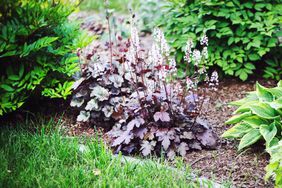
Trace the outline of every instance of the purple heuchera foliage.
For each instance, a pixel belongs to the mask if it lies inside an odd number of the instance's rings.
[[[107,131],[111,141],[111,145],[116,152],[121,151],[128,154],[141,151],[144,156],[154,153],[159,155],[163,150],[170,159],[176,155],[185,156],[188,150],[195,149],[212,148],[216,146],[216,135],[206,126],[198,122],[197,117],[199,113],[199,102],[198,97],[195,93],[199,76],[206,75],[206,71],[198,71],[198,75],[186,79],[186,83],[176,79],[176,65],[174,58],[170,57],[170,48],[167,44],[165,37],[160,29],[155,29],[153,35],[155,40],[150,51],[146,54],[141,48],[138,33],[136,27],[132,24],[131,33],[131,40],[125,40],[120,38],[113,47],[113,53],[112,62],[109,62],[109,52],[105,51],[94,50],[91,56],[87,52],[87,58],[81,57],[83,61],[87,61],[82,66],[82,76],[74,85],[74,94],[70,105],[81,110],[77,119],[78,121],[87,122],[95,126],[102,127]],[[188,64],[195,61],[198,66],[203,59],[199,50],[193,50],[193,43],[189,40],[186,47],[187,51],[186,58]],[[217,77],[214,72],[212,79],[212,86],[216,86],[215,80]],[[203,44],[207,44],[207,38],[204,38]],[[82,50],[80,54],[84,54]]]

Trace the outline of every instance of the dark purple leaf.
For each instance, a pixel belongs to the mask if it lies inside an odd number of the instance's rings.
[[[169,122],[170,120],[170,118],[169,113],[165,112],[157,112],[154,114],[154,118],[155,122],[159,121],[159,120],[163,122]]]

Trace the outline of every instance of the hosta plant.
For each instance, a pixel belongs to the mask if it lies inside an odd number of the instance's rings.
[[[243,99],[231,103],[231,104],[239,107],[234,113],[235,115],[225,122],[228,124],[235,124],[234,126],[223,134],[223,137],[228,138],[233,138],[240,139],[239,150],[243,149],[255,143],[260,140],[264,140],[267,148],[278,143],[281,138],[282,122],[281,124],[282,116],[282,81],[280,81],[276,87],[272,88],[268,88],[261,86],[258,82],[256,85],[256,91],[250,93]]]
[[[163,34],[158,28],[154,32],[154,43],[149,53],[140,47],[140,43],[136,27],[133,25],[131,29],[131,38],[128,40],[123,40],[120,36],[115,44],[107,43],[108,51],[95,51],[92,55],[87,58],[81,57],[85,62],[82,67],[82,76],[74,85],[74,94],[71,106],[77,107],[81,110],[76,120],[105,128],[113,149],[117,152],[122,152],[128,154],[139,152],[146,156],[152,153],[159,154],[163,152],[169,157],[172,158],[176,155],[184,156],[190,149],[214,148],[216,144],[216,136],[210,128],[198,118],[200,107],[203,104],[198,100],[199,96],[195,93],[196,81],[198,77],[206,74],[203,70],[186,81],[180,81],[176,79],[176,63],[170,55],[170,51]],[[215,72],[209,84],[213,86],[217,84],[217,76]]]
[[[275,180],[275,184],[277,188],[279,188],[282,184],[282,147],[282,141],[278,141],[280,142],[276,145],[268,149],[267,148],[267,152],[271,155],[270,163],[266,168],[266,173],[267,171],[266,178],[267,179],[269,179],[271,177]]]

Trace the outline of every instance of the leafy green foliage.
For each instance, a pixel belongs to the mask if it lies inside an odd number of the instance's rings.
[[[268,152],[271,156],[270,163],[266,168],[266,173],[267,171],[266,178],[267,179],[271,178],[272,176],[275,181],[276,186],[275,187],[279,188],[282,184],[282,163],[281,165],[282,157],[282,141],[278,141],[280,142],[276,145],[266,150],[268,151]]]
[[[0,13],[0,28],[1,26],[0,40],[0,115],[15,110],[24,104],[25,100],[33,93],[41,92],[45,96],[53,98],[65,98],[71,93],[72,75],[79,70],[78,63],[78,58],[74,52],[78,47],[83,47],[91,41],[87,35],[80,32],[78,24],[69,22],[68,17],[75,9],[75,5],[67,1],[35,0],[28,1],[24,0],[9,0],[1,4]]]
[[[165,12],[159,24],[164,27],[166,35],[177,52],[177,61],[181,62],[185,53],[184,47],[188,38],[195,40],[200,37],[205,31],[210,40],[209,45],[209,60],[206,65],[209,66],[219,66],[225,74],[238,77],[242,80],[246,80],[251,73],[258,67],[258,63],[267,67],[265,70],[265,77],[270,78],[280,79],[281,73],[279,65],[281,61],[281,43],[278,42],[278,37],[282,35],[280,30],[281,20],[281,0],[270,1],[256,0],[249,1],[237,0],[228,1],[228,2],[217,0],[212,1],[208,0],[194,1],[196,0],[172,0],[163,8]],[[260,60],[268,63],[266,64],[261,64]],[[274,61],[274,57],[278,57],[278,61]]]
[[[141,0],[139,4],[137,14],[138,19],[139,17],[139,29],[140,27],[142,31],[147,31],[151,32],[152,30],[156,25],[158,20],[163,16],[161,11],[160,10],[163,4],[164,4],[163,0]]]
[[[239,146],[239,150],[247,147],[255,143],[259,140],[263,138],[265,141],[267,147],[277,144],[277,141],[281,139],[281,135],[282,103],[282,88],[281,84],[282,82],[281,80],[276,87],[272,88],[266,88],[257,83],[255,92],[251,92],[246,98],[230,103],[239,107],[234,113],[236,114],[225,122],[228,124],[234,124],[236,125],[225,132],[222,136],[226,138],[237,138],[241,139]]]

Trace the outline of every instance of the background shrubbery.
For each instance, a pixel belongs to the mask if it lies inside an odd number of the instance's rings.
[[[198,39],[205,31],[210,40],[209,45],[209,60],[206,66],[219,66],[225,74],[238,77],[242,80],[246,80],[249,75],[253,73],[254,69],[259,68],[266,65],[265,73],[265,77],[279,79],[281,76],[280,60],[281,62],[281,44],[278,44],[278,36],[281,36],[281,8],[282,10],[281,0],[254,0],[250,1],[236,0],[228,1],[212,0],[214,1],[206,0],[199,1],[189,0],[170,0],[170,3],[164,7],[165,12],[161,24],[165,29],[167,37],[169,37],[171,44],[177,51],[177,59],[180,63],[184,55],[184,48],[188,38]]]
[[[70,93],[72,84],[71,77],[78,70],[78,58],[74,52],[77,48],[85,46],[90,41],[88,37],[79,31],[79,25],[74,23],[70,23],[67,18],[75,9],[75,4],[64,1],[38,0],[7,0],[5,3],[1,2],[0,15],[0,29],[1,27],[0,39],[0,115],[7,112],[14,110],[21,106],[33,91],[42,93],[42,95],[54,98],[66,98]]]

